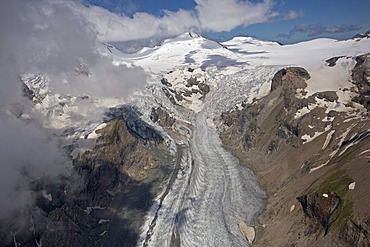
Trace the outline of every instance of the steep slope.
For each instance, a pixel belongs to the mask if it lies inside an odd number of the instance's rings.
[[[223,130],[221,137],[225,144],[242,161],[256,172],[263,187],[267,189],[269,196],[267,208],[261,219],[264,229],[264,234],[257,246],[369,246],[369,213],[366,209],[370,202],[368,194],[369,185],[368,160],[370,118],[366,108],[368,99],[363,98],[368,84],[366,63],[368,55],[358,57],[336,58],[336,63],[327,65],[344,69],[343,75],[330,75],[340,80],[336,81],[330,80],[329,74],[309,74],[304,68],[292,67],[281,70],[272,78],[271,91],[267,96],[240,110],[222,114]],[[318,85],[319,80],[324,83],[325,79],[325,85]],[[361,106],[355,102],[361,102]]]

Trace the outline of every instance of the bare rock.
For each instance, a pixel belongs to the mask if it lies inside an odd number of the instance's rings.
[[[208,92],[209,94],[210,89],[208,85],[204,83],[200,83],[198,86],[198,87],[201,92],[201,94],[206,95]]]
[[[249,226],[243,221],[239,221],[238,225],[240,230],[245,237],[248,241],[250,244],[254,241],[256,234],[254,227]]]
[[[302,84],[298,82],[300,82],[303,80],[296,80],[296,78],[301,78],[304,80],[308,80],[310,77],[309,73],[304,69],[299,67],[288,67],[290,68],[283,69],[277,72],[274,76],[272,80],[271,87],[271,91],[273,91],[284,84],[291,84],[289,83],[298,84]]]
[[[153,122],[158,122],[159,125],[163,127],[172,127],[175,122],[175,118],[171,117],[169,113],[162,108],[158,107],[159,108],[152,108],[151,116],[150,117]]]
[[[339,56],[337,57],[333,57],[329,59],[328,59],[324,62],[327,62],[329,67],[333,67],[335,66],[337,61],[344,56]]]
[[[338,208],[342,200],[334,193],[326,194],[326,197],[320,198],[323,196],[316,194],[304,195],[297,198],[301,205],[303,210],[304,214],[310,218],[319,222],[325,231],[324,235],[327,235],[329,228],[331,224],[334,219],[332,217],[334,213]]]
[[[370,53],[359,56],[357,57],[356,58],[356,64],[352,71],[352,81],[357,87],[358,91],[358,95],[353,98],[353,101],[358,103],[364,106],[369,112],[370,108],[370,79],[369,81],[370,75],[370,63],[369,56],[370,58]]]
[[[331,91],[325,91],[323,92],[318,92],[313,95],[314,96],[318,98],[318,99],[322,99],[327,101],[334,102],[338,100],[339,99],[337,94],[335,93],[337,92]]]

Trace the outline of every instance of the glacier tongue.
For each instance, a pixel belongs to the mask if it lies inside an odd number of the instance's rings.
[[[243,220],[250,221],[255,214],[259,211],[262,205],[261,201],[264,195],[258,185],[253,173],[238,164],[237,160],[223,148],[220,140],[216,131],[208,127],[206,123],[207,114],[203,113],[196,116],[194,123],[194,137],[191,142],[191,150],[194,160],[193,169],[193,173],[186,192],[184,198],[181,217],[177,223],[178,230],[180,237],[181,246],[240,246],[245,245],[246,241],[238,228],[238,221]]]
[[[239,164],[236,158],[224,150],[216,130],[209,127],[206,122],[207,111],[194,116],[193,125],[194,123],[193,137],[190,142],[190,147],[184,148],[181,159],[181,167],[178,171],[177,178],[173,184],[158,210],[154,225],[152,221],[152,228],[141,237],[138,246],[171,246],[176,242],[182,246],[247,246],[247,241],[239,230],[238,225],[239,220],[250,222],[253,216],[261,210],[264,193],[259,187],[256,178],[252,172]]]
[[[214,124],[209,124],[215,116],[235,104],[235,100],[248,100],[247,96],[257,85],[261,85],[277,68],[264,67],[253,70],[245,71],[241,74],[219,78],[212,82],[212,89],[205,99],[204,108],[198,113],[193,113],[191,121],[193,127],[192,136],[188,143],[178,146],[178,156],[179,168],[173,182],[168,184],[165,193],[160,196],[147,217],[147,220],[137,246],[248,246],[248,242],[240,231],[238,225],[241,220],[251,224],[254,217],[262,208],[262,201],[265,197],[265,193],[259,186],[255,175],[247,168],[239,164],[238,160],[224,149]],[[239,83],[242,81],[248,81],[251,83]]]

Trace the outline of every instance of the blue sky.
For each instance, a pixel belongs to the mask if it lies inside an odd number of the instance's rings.
[[[253,36],[261,39],[278,41],[282,43],[290,43],[322,37],[327,37],[339,39],[347,39],[358,33],[363,33],[370,29],[370,0],[283,0],[267,1],[264,2],[270,2],[269,12],[264,12],[257,16],[255,22],[250,20],[243,21],[235,27],[231,24],[224,29],[228,30],[222,31],[218,30],[214,25],[209,27],[203,27],[198,30],[205,36],[220,41],[229,39],[235,36]],[[204,18],[200,17],[200,22],[206,22],[212,14],[214,10],[216,16],[218,12],[214,5],[213,7],[204,6],[204,10],[199,10],[197,6],[206,4],[207,0],[108,0],[87,0],[90,4],[99,6],[115,13],[131,18],[137,13],[142,12],[147,13],[155,17],[160,18],[167,14],[167,10],[171,11],[175,13],[181,9],[186,10],[196,15],[201,15],[205,10],[213,8]],[[220,8],[228,8],[227,2],[236,4],[247,1],[233,0],[209,0],[216,2],[224,4]],[[253,15],[253,7],[241,14],[244,16]],[[229,15],[225,14],[225,16],[221,16],[223,22],[228,22]],[[253,6],[263,1],[249,1]],[[166,32],[167,36],[170,36],[171,32]],[[230,7],[230,12],[234,8]],[[179,25],[177,22],[173,25]],[[213,19],[210,21],[217,21]]]

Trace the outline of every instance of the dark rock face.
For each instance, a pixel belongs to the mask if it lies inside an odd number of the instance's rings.
[[[79,189],[66,199],[63,205],[51,211],[48,215],[46,230],[42,235],[40,241],[45,246],[112,246],[108,243],[116,243],[122,246],[131,246],[135,243],[137,235],[133,234],[133,229],[123,222],[118,223],[116,213],[124,207],[122,203],[128,200],[133,204],[135,200],[127,198],[136,187],[141,191],[141,195],[147,203],[142,202],[138,205],[131,205],[132,209],[145,212],[150,204],[151,198],[144,198],[145,193],[149,193],[150,186],[145,187],[148,192],[144,192],[140,185],[141,173],[147,165],[156,163],[154,155],[140,143],[151,140],[155,143],[158,138],[147,129],[149,125],[144,127],[137,119],[131,119],[133,124],[139,124],[140,127],[129,126],[123,119],[115,119],[111,125],[103,130],[93,151],[88,151],[74,160],[74,167],[83,179]],[[110,112],[112,114],[122,114],[126,117],[138,117],[133,109],[124,109],[120,108]],[[116,231],[120,231],[121,236],[127,236],[127,239],[117,239]],[[99,220],[109,221],[103,224]]]
[[[30,89],[29,88],[23,81],[22,83],[22,88],[23,96],[27,98],[32,101],[35,97],[35,93]]]
[[[192,77],[187,80],[187,84],[184,86],[188,87],[192,87],[194,85],[198,85],[200,83],[197,79],[196,77]]]
[[[337,92],[331,91],[325,91],[323,92],[318,92],[313,95],[313,97],[317,97],[318,99],[322,99],[330,102],[334,102],[338,100],[339,99],[337,94],[335,93]]]
[[[162,78],[161,81],[162,84],[169,87],[172,87],[172,84],[169,82],[168,81],[166,78]]]
[[[356,39],[369,38],[370,36],[370,30],[365,33],[363,34],[356,34],[356,35],[352,37],[352,39]]]
[[[141,114],[135,108],[131,106],[123,106],[116,108],[111,108],[107,114],[111,119],[116,119],[116,118],[125,120],[128,129],[132,134],[136,136],[140,139],[146,142],[150,142],[156,144],[162,143],[163,139],[159,133],[151,126],[142,120],[140,117]]]
[[[271,91],[270,95],[264,100],[258,103],[250,105],[245,105],[242,111],[237,110],[230,113],[225,113],[221,115],[221,120],[228,129],[220,136],[226,135],[235,136],[232,141],[234,146],[243,147],[244,151],[248,151],[257,146],[259,140],[263,139],[266,143],[261,150],[266,154],[276,153],[282,146],[291,145],[296,145],[299,141],[300,130],[299,121],[294,120],[294,115],[297,110],[307,106],[311,101],[314,102],[315,95],[308,98],[296,98],[297,89],[303,90],[307,85],[305,81],[311,77],[304,68],[293,67],[280,70],[275,75],[272,80]],[[261,114],[266,117],[268,115],[275,116],[275,119],[268,120],[264,120],[259,117]],[[335,97],[330,92],[322,96],[331,98]],[[277,102],[269,106],[269,101]],[[265,140],[273,136],[272,140],[267,141]]]
[[[283,76],[285,76],[287,72],[286,73],[286,69],[281,69],[283,70],[278,71],[274,76],[272,80],[271,87],[271,92],[275,90],[280,86],[283,84]]]
[[[304,195],[297,198],[301,205],[303,210],[304,214],[310,218],[318,221],[324,230],[324,237],[328,232],[330,227],[333,220],[332,216],[338,208],[341,202],[340,198],[334,193],[330,193],[332,194],[327,194],[327,198],[321,195],[314,194],[310,195]]]
[[[370,58],[370,53],[360,56],[356,57],[356,64],[352,71],[352,82],[357,86],[358,92],[358,96],[354,97],[353,101],[358,103],[362,105],[369,111],[370,109],[370,80],[369,82],[370,74],[370,63],[369,56]]]
[[[171,103],[175,105],[177,104],[175,99],[174,97],[167,88],[163,87],[162,89],[165,95],[170,101]],[[183,99],[179,99],[177,100],[181,100]]]
[[[160,108],[152,108],[151,116],[150,117],[151,119],[154,123],[158,122],[162,127],[170,127],[175,123],[175,119],[169,115],[166,111],[159,107]]]
[[[40,240],[43,246],[91,246],[95,245],[99,235],[94,231],[99,226],[95,219],[82,210],[80,207],[73,203],[67,203],[62,207],[57,209],[50,212],[48,216],[48,222],[46,228],[46,230],[43,234]]]
[[[343,58],[343,56],[337,56],[339,57],[334,57],[326,60],[326,63],[327,61],[329,67],[333,67],[335,66],[337,61],[341,58]]]
[[[284,84],[288,85],[289,84],[294,84],[298,83],[298,85],[296,86],[303,87],[300,85],[302,81],[298,81],[294,78],[301,78],[307,81],[310,77],[309,73],[304,69],[303,68],[295,67],[288,67],[290,68],[283,69],[277,72],[273,78],[272,80],[271,87],[271,91],[273,91]]]
[[[370,218],[369,220],[363,223],[355,223],[354,221],[350,220],[343,230],[342,230],[340,235],[338,237],[339,241],[338,242],[338,247],[339,245],[346,246],[370,246]]]
[[[199,90],[200,90],[201,94],[206,95],[208,92],[209,94],[210,89],[208,85],[204,83],[200,83],[198,86]]]
[[[4,222],[0,223],[0,245],[6,247],[15,246],[46,246],[65,247],[73,246],[77,247],[86,246],[135,246],[141,225],[145,214],[150,207],[155,194],[152,190],[157,182],[150,180],[144,180],[149,172],[157,167],[160,159],[157,155],[165,155],[165,147],[159,143],[164,139],[153,129],[139,118],[139,113],[132,108],[114,108],[107,115],[107,121],[112,121],[103,129],[99,130],[100,135],[93,150],[87,151],[73,160],[73,172],[70,177],[65,177],[62,184],[51,181],[36,180],[32,182],[31,188],[35,194],[39,194],[36,201],[36,212],[30,212],[26,217],[32,219],[23,230],[17,228],[13,239],[4,233],[11,231],[2,226]],[[131,120],[129,125],[124,118]],[[123,211],[125,216],[121,216]]]

